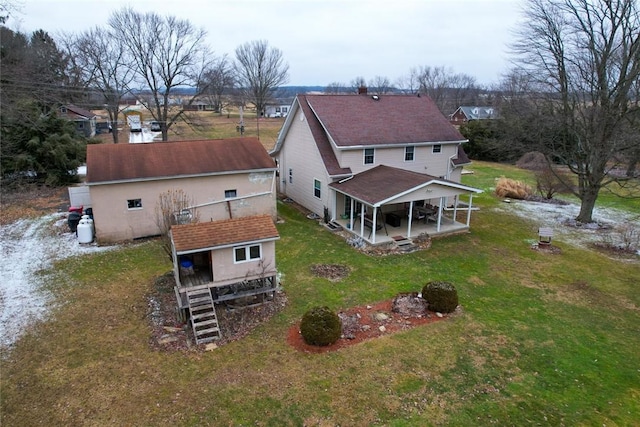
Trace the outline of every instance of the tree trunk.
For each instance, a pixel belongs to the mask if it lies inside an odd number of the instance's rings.
[[[584,187],[580,193],[581,202],[580,211],[576,219],[576,220],[582,223],[589,223],[593,222],[592,217],[593,211],[598,195],[600,187],[593,184],[591,184]]]

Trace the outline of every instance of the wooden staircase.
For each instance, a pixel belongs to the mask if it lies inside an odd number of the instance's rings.
[[[196,342],[198,344],[210,342],[219,339],[221,335],[213,301],[209,289],[202,289],[200,290],[186,291],[187,300],[189,305],[190,319]]]

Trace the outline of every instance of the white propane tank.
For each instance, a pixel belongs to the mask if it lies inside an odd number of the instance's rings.
[[[88,215],[84,215],[79,222],[77,228],[77,234],[78,242],[82,244],[91,243],[93,240],[93,222]]]

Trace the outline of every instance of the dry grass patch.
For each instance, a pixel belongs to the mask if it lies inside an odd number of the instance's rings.
[[[528,198],[532,193],[531,187],[524,183],[525,182],[510,179],[508,178],[502,177],[497,180],[495,192],[498,197],[505,198],[510,198],[523,200]]]

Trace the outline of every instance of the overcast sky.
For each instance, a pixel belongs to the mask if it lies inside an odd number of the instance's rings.
[[[361,75],[367,82],[377,76],[386,77],[393,83],[412,69],[422,66],[443,66],[475,77],[480,84],[496,83],[509,66],[508,43],[518,20],[521,0],[236,0],[143,0],[131,1],[109,0],[15,0],[22,4],[21,12],[13,13],[7,24],[10,28],[29,33],[40,28],[55,36],[61,31],[79,32],[95,26],[105,26],[111,12],[127,5],[140,12],[153,11],[162,15],[171,15],[188,20],[194,25],[207,31],[210,46],[216,55],[229,54],[233,59],[236,46],[255,40],[267,40],[270,46],[280,49],[289,67],[289,85],[327,85],[333,82],[348,84]]]

